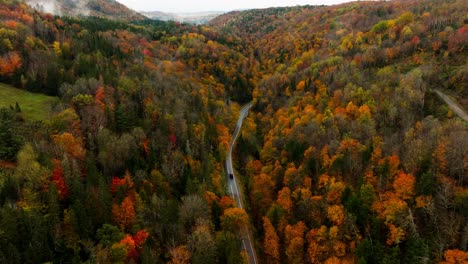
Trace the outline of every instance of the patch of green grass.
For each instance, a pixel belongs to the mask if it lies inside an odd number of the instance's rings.
[[[26,120],[44,120],[48,117],[51,110],[52,101],[56,100],[56,97],[47,96],[42,94],[38,94],[29,92],[24,90],[18,89],[6,84],[0,83],[0,108],[5,107],[9,108],[11,106],[15,107],[17,101]]]

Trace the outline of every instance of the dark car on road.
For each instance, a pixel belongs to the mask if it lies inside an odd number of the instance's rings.
[[[233,179],[233,174],[231,172],[229,175],[230,180],[231,179]]]

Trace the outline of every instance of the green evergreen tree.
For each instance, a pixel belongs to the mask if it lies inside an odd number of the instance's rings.
[[[18,113],[22,112],[22,111],[17,101],[15,104],[15,112]]]
[[[99,241],[99,243],[106,247],[118,242],[124,237],[124,233],[122,233],[118,227],[108,224],[104,224],[101,228],[97,230],[96,237]]]
[[[219,255],[219,263],[233,264],[238,263],[242,263],[242,258],[240,254],[241,242],[238,237],[238,236],[228,231],[222,231],[217,234],[216,239],[216,243],[217,251]]]
[[[15,117],[13,111],[9,110],[5,108],[1,108],[0,111],[0,160],[8,160],[12,161],[15,160],[17,152],[18,152],[21,146],[22,141],[15,128],[14,127],[14,119]]]

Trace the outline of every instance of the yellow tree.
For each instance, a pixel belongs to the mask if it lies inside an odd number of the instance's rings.
[[[338,226],[342,224],[343,224],[345,217],[344,211],[344,207],[341,205],[332,205],[327,208],[327,215],[328,219],[336,225]]]
[[[327,194],[327,201],[332,204],[338,204],[341,200],[342,194],[345,188],[345,185],[341,182],[331,181]]]
[[[304,233],[306,232],[307,228],[303,222],[299,221],[296,225],[290,225],[286,226],[285,232],[286,248],[286,255],[289,263],[297,264],[304,263]]]
[[[128,228],[126,229],[130,228],[133,223],[135,219],[135,208],[133,200],[128,196],[121,202],[120,206],[113,204],[112,208],[112,212],[116,223],[117,223],[119,227],[123,229]]]
[[[280,207],[281,207],[289,214],[291,213],[293,205],[293,202],[291,198],[291,192],[289,188],[288,187],[284,187],[283,189],[278,192],[278,197],[276,202],[277,202]]]
[[[393,187],[397,196],[402,199],[405,200],[409,199],[414,196],[415,178],[412,174],[407,174],[403,172],[400,171],[396,177],[393,183]]]
[[[279,242],[279,238],[276,232],[274,227],[271,223],[268,217],[263,217],[264,237],[264,251],[266,255],[266,259],[267,263],[271,263],[273,264],[280,263]]]
[[[455,249],[453,250],[449,250],[445,251],[444,255],[445,261],[444,261],[439,264],[464,264],[468,263],[468,252]]]
[[[53,138],[54,142],[58,145],[70,156],[81,161],[85,157],[86,151],[87,150],[83,148],[83,145],[81,139],[76,137],[70,133],[67,133],[67,132],[60,135],[54,135]]]
[[[248,216],[244,209],[239,208],[235,207],[237,208],[229,208],[225,209],[223,215],[221,216],[221,220],[222,226],[227,230],[231,230],[234,234],[237,230],[237,232],[242,228],[248,225]]]
[[[218,135],[219,149],[220,152],[223,158],[224,159],[230,144],[231,137],[229,133],[229,131],[227,127],[221,124],[217,124],[216,127],[216,131]]]
[[[270,206],[273,201],[273,191],[275,186],[270,176],[264,173],[260,173],[260,175],[253,177],[253,184],[251,196],[256,205],[258,205],[260,213],[263,215]]]
[[[180,245],[182,246],[180,246],[170,249],[171,260],[167,263],[172,264],[189,264],[190,262],[191,255],[186,246]]]
[[[307,239],[309,243],[307,250],[307,253],[311,263],[323,263],[323,261],[327,256],[328,247],[325,244],[327,237],[328,231],[326,226],[322,226],[319,228],[313,229],[309,231],[307,235]]]

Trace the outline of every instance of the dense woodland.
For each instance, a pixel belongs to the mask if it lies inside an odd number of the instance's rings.
[[[29,91],[56,96],[60,99],[51,106],[50,116],[43,121],[28,120],[21,114],[21,106],[0,109],[0,263],[247,263],[239,237],[240,226],[251,225],[259,263],[466,263],[468,236],[468,136],[467,123],[458,118],[433,92],[438,89],[455,96],[463,106],[468,94],[468,5],[463,0],[435,0],[350,3],[336,6],[311,6],[230,12],[202,26],[146,20],[124,22],[95,17],[80,18],[60,17],[39,12],[16,0],[0,0],[0,81]],[[246,210],[236,208],[226,189],[224,162],[241,105],[251,101],[255,104],[244,124],[234,155],[238,177],[243,186]]]

